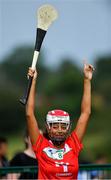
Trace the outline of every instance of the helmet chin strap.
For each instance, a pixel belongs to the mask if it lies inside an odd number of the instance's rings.
[[[60,138],[50,137],[51,140],[55,146],[59,146],[65,142],[66,138],[67,137]]]

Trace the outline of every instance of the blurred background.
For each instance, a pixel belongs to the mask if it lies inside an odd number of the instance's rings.
[[[58,11],[59,17],[49,29],[45,38],[43,44],[38,61],[37,68],[39,76],[38,75],[36,104],[36,116],[39,122],[40,129],[44,129],[45,116],[49,110],[58,108],[68,111],[71,116],[71,120],[73,121],[73,129],[80,114],[80,110],[83,87],[83,60],[86,59],[88,63],[92,63],[95,67],[96,70],[93,77],[92,84],[92,112],[86,135],[84,139],[84,149],[81,154],[81,159],[87,161],[92,161],[94,162],[99,153],[108,158],[109,163],[111,160],[111,93],[111,0],[48,0],[50,1],[44,0],[0,0],[0,136],[4,136],[7,137],[9,146],[8,157],[10,160],[14,153],[24,148],[23,141],[23,135],[26,127],[25,108],[19,103],[19,99],[23,94],[27,81],[26,77],[28,68],[31,64],[34,49],[37,21],[37,9],[42,5],[47,3],[53,5]]]

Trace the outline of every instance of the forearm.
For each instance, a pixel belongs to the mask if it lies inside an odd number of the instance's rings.
[[[81,106],[81,113],[85,113],[90,114],[91,112],[91,80],[89,80],[89,79],[84,77],[84,83],[83,96]]]
[[[76,126],[75,131],[78,136],[78,137],[81,142],[83,138],[86,131],[87,126],[89,118],[91,111],[91,85],[92,73],[94,69],[92,65],[86,64],[84,64],[84,81],[83,96],[81,106],[81,113]]]
[[[36,81],[37,80],[33,79],[31,87],[29,96],[26,108],[26,114],[27,124],[28,130],[32,144],[35,144],[38,137],[39,133],[38,123],[37,122],[34,114],[35,104],[35,92],[36,86],[35,88],[36,84]]]
[[[84,85],[83,96],[81,106],[81,114],[79,118],[76,126],[75,131],[78,136],[78,137],[81,142],[83,138],[86,130],[89,118],[91,111],[91,83],[89,79],[85,78],[84,79]]]

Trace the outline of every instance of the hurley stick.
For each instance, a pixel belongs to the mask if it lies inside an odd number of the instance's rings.
[[[49,27],[52,23],[55,19],[56,21],[57,16],[58,16],[57,12],[53,6],[49,5],[45,5],[41,6],[38,10],[37,18],[38,20],[36,35],[35,47],[34,52],[31,68],[34,70],[35,70],[39,54],[41,47],[43,41],[47,31]],[[20,102],[24,105],[26,105],[30,91],[31,86],[32,82],[32,77],[30,76],[29,75],[27,87],[25,91],[24,95],[20,100]]]

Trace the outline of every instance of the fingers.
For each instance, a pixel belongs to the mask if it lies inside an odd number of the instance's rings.
[[[28,75],[32,77],[33,77],[35,72],[35,70],[34,70],[30,67],[29,66]]]
[[[84,68],[90,70],[94,71],[96,69],[92,66],[94,65],[88,64],[84,64]]]
[[[88,68],[91,69],[93,71],[96,69],[90,64],[89,63]]]
[[[36,69],[34,70],[30,67],[29,66],[28,75],[27,73],[27,77],[28,79],[30,75],[30,77],[35,77],[37,73]]]
[[[94,65],[88,64],[87,65],[86,60],[82,61],[84,62],[84,69],[90,70],[93,71],[96,69],[92,66]]]
[[[87,65],[87,60],[85,59],[83,60],[84,68],[86,68],[88,64]]]

